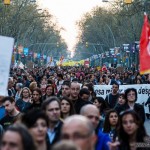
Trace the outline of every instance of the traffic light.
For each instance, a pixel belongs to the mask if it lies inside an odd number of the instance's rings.
[[[127,4],[131,4],[132,2],[132,0],[124,0],[124,3]]]
[[[4,0],[4,5],[10,5],[11,0]]]
[[[86,42],[86,47],[88,47],[88,42]]]

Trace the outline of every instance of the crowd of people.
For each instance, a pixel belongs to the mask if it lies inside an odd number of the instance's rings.
[[[112,68],[107,68],[99,70],[95,67],[85,68],[87,67],[36,67],[31,69],[27,69],[11,68],[6,96],[0,96],[0,149],[3,150],[78,150],[150,150],[150,138],[145,129],[144,124],[146,117],[149,119],[149,114],[146,115],[143,105],[137,103],[138,96],[137,91],[134,87],[126,89],[123,93],[119,93],[119,85],[138,84],[150,84],[150,74],[144,75],[141,76],[138,71],[125,69],[120,72],[116,69]],[[94,90],[94,85],[112,85],[112,91],[107,95],[105,99],[97,96]],[[150,107],[150,98],[144,102]]]

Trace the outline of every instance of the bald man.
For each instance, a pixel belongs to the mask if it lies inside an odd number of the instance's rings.
[[[89,104],[84,106],[83,106],[80,111],[80,114],[86,117],[90,120],[94,127],[97,137],[96,150],[109,150],[108,142],[112,141],[111,140],[108,134],[103,133],[98,127],[100,120],[100,114],[98,109],[95,105]]]
[[[73,141],[73,142],[79,146],[81,150],[94,150],[95,148],[96,141],[96,137],[92,123],[86,117],[79,115],[74,115],[69,117],[64,121],[64,123],[62,129],[62,139],[69,140]]]

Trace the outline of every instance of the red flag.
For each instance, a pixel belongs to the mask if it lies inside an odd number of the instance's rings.
[[[144,14],[144,24],[143,24],[141,36],[140,41],[140,74],[143,74],[150,73],[150,27],[147,14]]]

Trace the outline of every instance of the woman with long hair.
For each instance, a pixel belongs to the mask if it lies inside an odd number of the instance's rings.
[[[27,110],[31,107],[31,92],[29,88],[25,87],[24,87],[21,92],[21,98],[16,101],[16,107],[17,107],[19,111],[24,113],[28,111]]]
[[[30,108],[30,109],[34,109],[35,108],[40,109],[42,104],[42,93],[40,89],[41,88],[36,87],[38,88],[33,89],[32,96],[32,104]]]
[[[111,150],[149,150],[149,147],[150,137],[148,136],[147,135],[144,125],[143,126],[142,120],[137,113],[133,110],[130,109],[125,111],[120,114],[120,124],[118,130],[118,141],[116,141],[113,143],[109,143],[110,149]]]
[[[37,150],[49,150],[49,146],[50,146],[49,140],[47,135],[48,125],[48,118],[44,112],[38,109],[33,109],[22,116],[22,123],[26,125],[34,140],[37,148]]]
[[[0,146],[0,149],[3,150],[9,149],[10,150],[14,149],[19,150],[37,150],[33,139],[29,132],[28,131],[25,127],[21,125],[16,124],[11,126],[5,131],[5,132],[2,138]]]
[[[104,123],[103,131],[104,133],[108,133],[110,137],[112,140],[112,141],[116,141],[115,140],[117,137],[117,128],[119,124],[119,117],[117,111],[113,110],[115,109],[110,109],[106,114],[105,120]]]
[[[71,100],[67,97],[62,97],[61,100],[61,117],[62,119],[66,119],[67,117],[72,115],[76,113],[75,112],[73,104]]]

